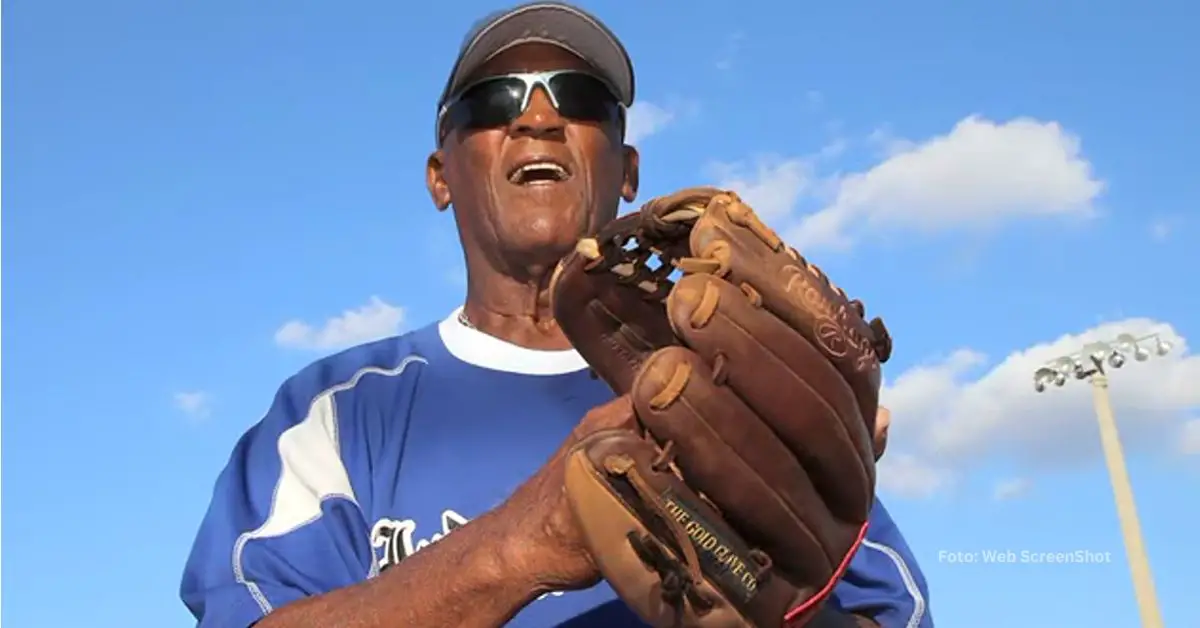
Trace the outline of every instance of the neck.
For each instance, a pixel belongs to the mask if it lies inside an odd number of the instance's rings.
[[[529,279],[518,279],[490,268],[468,268],[468,292],[463,312],[469,324],[484,333],[521,347],[543,350],[559,350],[570,349],[571,345],[554,319],[550,306],[548,283],[554,267],[528,273]]]

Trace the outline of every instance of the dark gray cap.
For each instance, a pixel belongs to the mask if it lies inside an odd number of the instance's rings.
[[[534,1],[493,13],[476,23],[466,36],[446,86],[438,102],[439,111],[449,98],[456,94],[482,65],[496,56],[514,46],[527,43],[545,43],[561,47],[589,63],[616,92],[616,96],[627,107],[633,103],[635,82],[632,64],[624,47],[615,35],[597,18],[576,6],[556,1]]]

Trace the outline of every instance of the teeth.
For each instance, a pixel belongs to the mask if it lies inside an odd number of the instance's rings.
[[[552,162],[534,162],[523,166],[513,173],[512,180],[517,181],[525,179],[528,174],[539,172],[547,172],[552,173],[553,177],[558,180],[565,180],[567,176],[567,171],[561,166]]]
[[[523,173],[540,170],[549,170],[565,176],[566,172],[564,168],[552,162],[538,162],[523,166],[520,170]]]

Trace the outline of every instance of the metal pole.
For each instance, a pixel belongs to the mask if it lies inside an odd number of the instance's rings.
[[[1090,378],[1101,440],[1132,577],[1142,628],[1163,628],[1163,624],[1137,514],[1131,485],[1126,466],[1108,390],[1107,375],[1095,372]]]

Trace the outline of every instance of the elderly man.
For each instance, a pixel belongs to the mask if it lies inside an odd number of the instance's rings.
[[[469,273],[466,304],[440,323],[323,358],[284,382],[266,416],[241,438],[220,477],[184,574],[181,596],[202,627],[332,627],[637,626],[641,623],[602,581],[563,500],[562,451],[576,439],[605,426],[613,392],[589,373],[550,315],[545,288],[556,263],[578,239],[616,217],[620,200],[633,201],[638,187],[638,152],[623,143],[626,109],[634,99],[633,68],[619,40],[595,18],[570,5],[535,2],[490,16],[468,36],[438,104],[435,150],[427,161],[427,187],[438,210],[453,209]],[[821,620],[835,625],[929,626],[922,578],[894,524],[877,504],[867,539]]]

